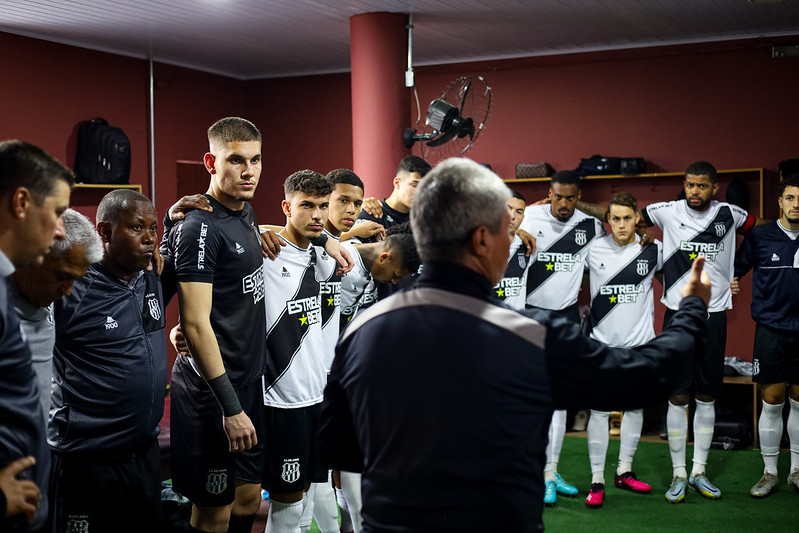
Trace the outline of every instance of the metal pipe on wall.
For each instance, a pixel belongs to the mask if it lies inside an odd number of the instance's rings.
[[[154,85],[153,62],[152,55],[150,55],[149,60],[149,132],[150,164],[150,198],[154,206],[156,205],[155,188],[155,152],[154,129]]]

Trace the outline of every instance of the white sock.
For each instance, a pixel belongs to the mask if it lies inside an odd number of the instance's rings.
[[[598,411],[591,409],[590,416],[587,425],[587,439],[589,455],[589,459],[592,475],[592,483],[605,483],[604,472],[607,451],[609,440],[609,420],[610,412],[604,411]]]
[[[336,488],[335,490],[337,502],[341,512],[341,517],[340,532],[348,532],[353,531],[353,526],[346,497],[340,488]]]
[[[769,404],[762,400],[762,409],[758,424],[759,437],[761,453],[764,463],[764,472],[769,474],[778,475],[778,460],[783,430],[783,414],[784,403],[774,404]]]
[[[694,417],[694,452],[691,476],[705,473],[709,451],[711,446],[714,431],[715,419],[715,401],[705,402],[696,399],[696,409]]]
[[[669,402],[668,407],[666,420],[670,453],[673,467],[673,476],[678,477],[687,478],[685,453],[686,447],[688,423],[687,420],[687,405],[679,406]]]
[[[352,528],[355,533],[360,533],[362,530],[362,522],[361,511],[362,507],[361,490],[361,474],[342,471],[340,473],[341,487],[346,499],[349,508],[349,512],[352,523]]]
[[[339,529],[338,518],[338,508],[336,504],[336,498],[335,491],[331,482],[329,473],[327,482],[313,484],[314,489],[313,502],[313,517],[316,521],[321,533],[338,533]]]
[[[270,502],[265,533],[299,533],[299,522],[301,518],[303,509],[303,500],[291,503],[279,502],[271,498]]]
[[[312,483],[307,491],[303,495],[302,501],[303,506],[302,514],[298,523],[299,527],[300,533],[309,533],[313,519],[314,504],[315,484]]]
[[[799,470],[799,401],[790,398],[790,408],[787,426],[790,445],[791,473],[795,471]]]
[[[554,473],[557,472],[559,457],[561,451],[566,428],[567,410],[554,410],[549,430],[549,437],[546,452],[545,479],[547,472],[551,472],[554,480]]]
[[[624,412],[620,429],[620,439],[619,462],[617,470],[617,476],[632,471],[632,463],[640,438],[643,425],[643,408]]]

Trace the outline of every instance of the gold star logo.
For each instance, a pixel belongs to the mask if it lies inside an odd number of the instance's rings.
[[[334,304],[334,297],[331,297],[327,299],[327,305],[329,306],[333,306]]]
[[[552,263],[547,263],[546,266],[546,270],[549,271],[553,271],[554,269],[554,264]]]
[[[689,259],[693,261],[694,260],[697,258],[698,254],[694,252],[693,252],[689,254]]]
[[[302,315],[304,316],[299,317],[300,324],[303,325],[307,325],[307,321],[308,319],[306,315]]]
[[[614,295],[612,295],[609,297],[610,303],[616,303],[617,301],[617,297]]]
[[[497,290],[497,297],[504,297],[504,289],[500,288],[498,289]]]

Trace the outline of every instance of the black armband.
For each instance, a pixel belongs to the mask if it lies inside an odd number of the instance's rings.
[[[328,239],[328,235],[327,234],[323,232],[320,236],[316,238],[311,240],[311,244],[315,246],[318,246],[324,248],[326,244]]]
[[[208,385],[222,409],[224,417],[234,416],[241,413],[243,409],[240,404],[237,394],[230,381],[226,373],[207,381]]]

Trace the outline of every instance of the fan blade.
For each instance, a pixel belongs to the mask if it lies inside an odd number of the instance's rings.
[[[469,82],[465,87],[461,100],[460,108],[459,111],[460,115],[463,115],[463,112],[466,99],[472,82],[470,80]]]
[[[458,129],[458,138],[463,138],[467,135],[469,135],[470,140],[474,138],[475,132],[474,120],[470,117],[463,120]]]
[[[457,129],[453,129],[444,133],[440,136],[425,143],[430,147],[435,147],[440,146],[444,144],[454,138],[457,133]]]

